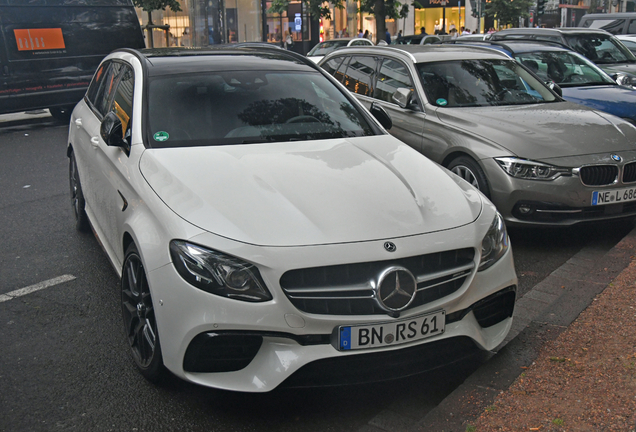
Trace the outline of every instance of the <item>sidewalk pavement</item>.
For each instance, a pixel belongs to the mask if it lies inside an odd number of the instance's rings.
[[[584,249],[519,300],[515,312],[515,325],[503,347],[439,405],[418,422],[412,430],[438,432],[527,431],[636,431],[636,259],[636,228],[609,251],[601,254],[593,249]]]

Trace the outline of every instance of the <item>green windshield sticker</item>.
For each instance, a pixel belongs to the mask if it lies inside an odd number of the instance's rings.
[[[448,102],[447,101],[446,99],[440,98],[435,102],[440,106],[446,106]]]
[[[156,141],[163,142],[169,139],[169,135],[167,132],[163,131],[158,131],[160,132],[156,132],[153,137]]]

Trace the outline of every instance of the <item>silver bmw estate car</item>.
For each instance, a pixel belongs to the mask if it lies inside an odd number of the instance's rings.
[[[319,64],[357,96],[367,107],[374,103],[383,106],[393,119],[392,134],[477,187],[492,200],[510,225],[570,225],[584,221],[610,219],[636,215],[636,127],[616,116],[565,101],[527,69],[504,54],[489,48],[445,45],[406,46],[358,49],[346,48],[327,57]]]

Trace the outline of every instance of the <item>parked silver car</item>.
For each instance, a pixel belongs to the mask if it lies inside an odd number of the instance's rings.
[[[397,48],[392,47],[359,49],[345,48],[327,57],[319,64],[357,96],[367,106],[379,103],[393,118],[392,134],[476,186],[495,203],[509,224],[569,225],[584,221],[609,219],[636,215],[636,127],[618,117],[565,101],[541,82],[533,73],[503,53],[489,48],[448,45],[413,46],[407,45]]]

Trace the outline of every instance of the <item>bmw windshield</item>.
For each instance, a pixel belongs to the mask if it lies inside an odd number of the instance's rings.
[[[588,60],[576,53],[565,51],[544,51],[540,52],[524,53],[514,55],[516,59],[535,73],[544,81],[553,81],[562,87],[570,87],[604,85],[616,85],[616,83],[604,72]]]
[[[431,104],[441,107],[469,107],[515,105],[533,104],[558,101],[559,99],[542,83],[516,62],[512,60],[492,60],[460,60],[424,63],[417,64],[420,78],[428,100]]]
[[[598,34],[574,34],[570,35],[566,34],[565,37],[569,46],[586,57],[590,60],[597,64],[634,63],[636,63],[636,57],[614,37],[610,35]]]
[[[285,141],[297,141],[373,135],[380,133],[338,88],[318,72],[256,71],[215,71],[202,73],[163,75],[152,78],[149,85],[148,120],[147,139],[151,147],[176,147],[259,143]]]

